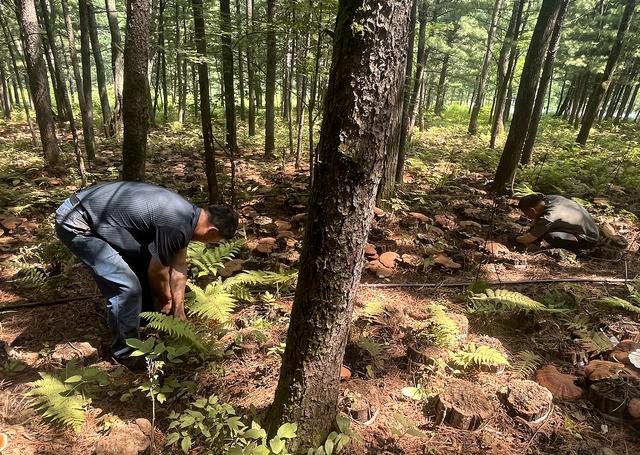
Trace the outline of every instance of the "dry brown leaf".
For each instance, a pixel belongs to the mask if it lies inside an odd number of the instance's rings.
[[[434,218],[435,222],[440,225],[440,226],[450,230],[455,229],[456,225],[456,222],[449,217],[445,215],[436,215]]]

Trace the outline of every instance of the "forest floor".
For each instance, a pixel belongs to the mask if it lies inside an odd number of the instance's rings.
[[[468,138],[464,113],[452,109],[444,119],[434,120],[426,132],[417,133],[404,184],[397,196],[376,213],[344,365],[340,407],[352,419],[351,429],[363,437],[364,445],[351,445],[342,453],[441,454],[625,454],[640,453],[640,425],[624,411],[629,398],[640,395],[638,383],[623,374],[607,379],[615,389],[622,380],[627,395],[616,408],[614,396],[593,400],[584,366],[589,359],[609,359],[617,341],[630,340],[640,344],[640,319],[637,314],[602,304],[602,297],[630,298],[625,283],[603,283],[596,280],[633,279],[639,274],[640,192],[640,130],[607,128],[594,133],[595,143],[583,151],[570,146],[574,132],[555,120],[545,121],[535,163],[519,172],[518,180],[536,190],[578,198],[601,223],[607,223],[630,244],[620,257],[591,258],[559,251],[517,252],[508,240],[511,233],[524,231],[529,222],[518,212],[515,199],[493,200],[487,191],[500,151],[486,148],[487,137]],[[38,149],[31,147],[27,130],[16,123],[0,123],[0,358],[0,430],[10,437],[5,454],[88,454],[116,422],[151,417],[151,401],[139,392],[123,403],[119,398],[147,379],[145,375],[122,372],[108,361],[108,332],[105,325],[104,304],[88,272],[73,262],[53,234],[52,214],[59,203],[77,188],[75,178],[43,176]],[[179,446],[163,447],[171,411],[181,411],[189,400],[214,394],[243,414],[259,417],[271,402],[275,390],[293,291],[284,287],[261,295],[257,302],[240,304],[232,316],[232,329],[219,340],[225,356],[183,368],[182,378],[195,382],[191,393],[157,407],[157,453],[180,453]],[[236,167],[236,197],[247,242],[238,255],[244,269],[283,270],[296,267],[300,251],[309,169],[294,169],[291,158],[265,163],[259,147],[247,141],[241,148]],[[49,422],[30,406],[34,399],[24,396],[40,371],[64,376],[66,360],[76,356],[110,374],[109,384],[96,392],[79,433]],[[151,133],[147,172],[150,181],[174,189],[196,202],[204,202],[206,184],[197,131],[166,126]],[[456,348],[470,350],[469,344],[493,346],[510,360],[508,368],[461,368],[437,358],[416,359],[416,333],[430,321],[432,304],[442,305],[457,322]],[[514,416],[505,394],[521,379],[534,379],[536,370],[551,363],[575,378],[579,390],[572,400],[555,399],[538,420]],[[436,423],[438,394],[471,383],[481,386],[458,405],[472,409],[486,402],[490,412],[467,430]],[[550,311],[519,313],[507,305],[486,305],[469,297],[488,288],[515,290],[545,305]],[[93,181],[117,179],[120,160],[116,142],[101,142],[99,158],[91,172]],[[504,284],[509,281],[592,279],[596,282],[569,282]],[[10,309],[6,306],[45,301],[51,305]],[[221,154],[218,162],[228,176],[229,166]],[[71,148],[66,146],[65,158],[73,168]],[[414,285],[403,287],[376,287],[395,284]],[[192,453],[206,453],[195,446]]]

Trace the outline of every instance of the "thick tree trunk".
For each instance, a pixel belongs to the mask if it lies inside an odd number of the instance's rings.
[[[534,143],[536,138],[545,100],[546,93],[549,88],[556,56],[558,49],[565,15],[569,0],[561,0],[562,4],[560,11],[558,14],[549,46],[538,88],[532,114],[526,134],[526,139],[523,148],[521,160],[521,164],[526,165],[531,161]]]
[[[236,122],[234,82],[233,54],[232,39],[232,29],[230,9],[230,0],[220,0],[220,15],[221,31],[222,35],[220,41],[224,88],[226,131],[226,145],[231,154],[237,150],[236,127]]]
[[[267,6],[266,55],[266,98],[265,103],[266,107],[265,118],[265,150],[264,154],[265,158],[273,158],[275,151],[275,95],[276,73],[276,41],[274,25],[275,7],[275,0],[266,0]]]
[[[123,94],[122,114],[123,118],[123,180],[143,181],[145,176],[145,165],[147,145],[147,135],[149,126],[148,97],[149,92],[148,77],[149,34],[150,14],[150,7],[149,0],[127,0],[127,14],[124,55]]]
[[[495,0],[491,22],[488,31],[488,35],[486,48],[480,75],[478,86],[476,100],[472,109],[468,131],[469,134],[473,135],[477,134],[477,128],[478,118],[484,98],[486,85],[491,59],[493,42],[498,20],[502,6],[503,0]]]
[[[619,26],[616,38],[612,48],[603,74],[599,79],[589,99],[585,113],[583,117],[580,130],[576,140],[577,143],[584,146],[589,136],[590,131],[605,93],[609,85],[622,48],[625,36],[630,26],[631,20],[636,4],[636,0],[626,0],[625,8]]]
[[[512,182],[515,175],[516,168],[521,156],[522,150],[526,137],[526,132],[531,119],[541,69],[549,44],[556,20],[563,3],[557,0],[543,0],[527,54],[522,73],[516,102],[516,106],[506,142],[496,174],[493,185],[493,191],[500,194],[505,192],[507,185]]]
[[[79,0],[86,4],[89,27],[89,33],[95,65],[95,70],[102,115],[104,132],[106,137],[111,137],[115,135],[115,127],[112,116],[110,103],[108,97],[105,71],[104,62],[102,56],[101,46],[99,41],[97,24],[95,14],[95,8],[91,0]]]
[[[494,114],[492,118],[492,123],[490,143],[490,147],[494,149],[497,138],[502,132],[504,128],[504,117],[507,94],[514,66],[512,62],[515,58],[517,43],[519,36],[524,8],[525,0],[515,0],[513,6],[512,12],[508,27],[500,52],[498,62],[496,88]]]
[[[124,55],[116,5],[116,0],[105,0],[105,4],[109,26],[111,39],[111,61],[114,84],[114,90],[115,102],[112,121],[116,131],[121,127],[122,121],[122,107],[123,85],[123,67]]]
[[[42,44],[37,17],[34,0],[20,0],[18,13],[24,45],[24,50],[32,96],[46,165],[52,168],[58,164],[59,158],[59,152],[52,110]]]
[[[211,119],[210,104],[210,94],[208,65],[206,61],[207,51],[207,45],[203,12],[203,0],[192,0],[192,4],[194,20],[194,35],[196,47],[200,61],[198,64],[198,80],[200,96],[200,114],[204,144],[205,158],[205,169],[208,185],[209,203],[216,203],[221,200],[218,187],[214,149],[214,140]]]
[[[256,132],[256,96],[255,87],[256,81],[254,63],[254,49],[253,40],[249,40],[246,44],[247,73],[248,97],[248,136],[255,136]],[[246,0],[246,33],[253,33],[253,0]]]
[[[333,58],[319,148],[319,160],[311,193],[297,288],[277,390],[267,421],[272,435],[283,422],[298,422],[297,438],[292,442],[294,453],[306,453],[306,449],[323,444],[336,415],[339,390],[339,378],[353,310],[353,304],[361,273],[364,248],[371,220],[375,194],[382,174],[385,149],[394,128],[390,107],[400,102],[398,88],[403,81],[411,4],[403,0],[380,0],[374,8],[364,8],[362,0],[350,1],[340,1],[337,18]],[[364,25],[363,31],[353,31],[353,23]]]
[[[31,135],[31,141],[33,146],[35,147],[37,143],[37,139],[30,112],[30,107],[29,103],[25,98],[20,73],[18,67],[16,55],[18,53],[11,33],[5,22],[4,16],[0,13],[0,23],[10,56],[11,59],[13,72],[18,86],[22,104],[25,111],[25,115],[27,120]]]

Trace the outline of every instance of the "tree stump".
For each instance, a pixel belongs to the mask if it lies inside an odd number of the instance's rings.
[[[439,394],[436,406],[436,414],[435,423],[438,425],[443,423],[454,428],[465,430],[474,430],[479,428],[494,412],[494,407],[481,388],[477,385],[467,381],[458,379],[451,379],[447,384],[445,390]]]
[[[527,421],[536,423],[545,419],[548,415],[551,409],[553,397],[550,391],[533,381],[527,380],[520,380],[514,379],[509,382],[505,397],[505,401],[511,415],[520,417]]]
[[[604,380],[594,383],[589,387],[588,396],[589,401],[602,413],[612,417],[621,418],[625,416],[627,410],[627,406],[631,399],[636,398],[640,398],[640,391],[626,380],[611,379]]]

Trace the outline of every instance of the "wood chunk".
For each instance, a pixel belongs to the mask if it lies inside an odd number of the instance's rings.
[[[443,237],[445,232],[441,229],[435,226],[429,225],[427,225],[427,232],[432,240],[437,240],[437,238]]]
[[[381,254],[378,259],[381,264],[387,268],[391,269],[395,268],[395,262],[400,259],[399,253],[388,251],[386,252]]]
[[[266,237],[259,240],[255,250],[256,251],[263,254],[271,254],[276,245],[276,239],[272,237]]]
[[[421,213],[417,212],[411,212],[409,213],[408,214],[407,221],[410,223],[420,222],[423,223],[427,223],[431,220],[427,216]]]
[[[469,208],[464,209],[463,213],[467,218],[482,219],[483,210],[479,208],[471,207]]]
[[[560,373],[552,363],[543,368],[538,370],[536,374],[536,382],[550,391],[555,398],[572,401],[579,399],[583,396],[584,391],[575,384],[576,376]]]
[[[434,218],[435,222],[441,226],[447,229],[452,230],[456,228],[456,222],[449,217],[445,215],[436,215]]]
[[[5,229],[9,230],[13,230],[27,220],[25,218],[15,217],[9,217],[4,219],[0,222]]]
[[[636,419],[640,418],[640,398],[632,398],[629,402],[627,406],[627,411],[630,416],[635,419]]]
[[[492,241],[488,241],[484,246],[484,249],[488,252],[493,255],[502,255],[510,253],[510,252],[509,248],[502,244],[497,242]]]
[[[438,396],[436,407],[436,411],[435,424],[438,425],[443,423],[454,428],[465,430],[474,430],[480,427],[494,412],[492,404],[485,394],[482,388],[475,384],[461,379],[452,378],[448,379],[444,389]]]
[[[385,216],[385,211],[380,208],[376,207],[374,207],[373,212],[376,217],[380,218]]]
[[[278,239],[284,238],[289,239],[293,239],[295,238],[295,234],[293,232],[289,231],[278,231],[277,238]]]
[[[454,261],[446,255],[444,254],[439,254],[434,258],[434,262],[447,268],[454,269],[458,269],[462,267],[462,265]]]
[[[375,247],[373,244],[367,243],[364,250],[364,253],[367,258],[373,260],[378,259],[378,255],[379,256]]]
[[[281,220],[276,220],[275,222],[278,231],[290,231],[292,227],[291,223],[287,221]]]
[[[299,224],[303,222],[306,218],[306,213],[300,213],[291,217],[291,223],[295,224]]]
[[[549,414],[552,404],[553,396],[549,390],[533,381],[525,380],[512,379],[507,386],[506,403],[511,415],[520,417],[529,422],[538,422]]]
[[[378,260],[372,260],[366,265],[367,269],[375,273],[378,278],[387,278],[393,274],[393,269],[385,266]]]
[[[291,208],[296,211],[304,211],[306,210],[306,206],[302,204],[296,204],[291,207]]]
[[[584,370],[585,376],[591,381],[598,381],[610,378],[616,374],[625,367],[622,363],[612,362],[601,360],[591,360]]]
[[[619,343],[614,348],[610,353],[609,356],[612,361],[622,363],[626,365],[630,365],[629,358],[629,354],[634,351],[640,349],[640,343],[633,342],[632,340],[624,340]]]
[[[357,421],[361,423],[367,422],[370,418],[370,409],[368,403],[363,399],[356,399],[349,407],[349,412],[352,418]]]
[[[78,361],[81,364],[88,365],[98,360],[98,350],[89,343],[87,342],[67,342],[55,345],[51,354],[51,359],[64,365],[65,364],[72,360]]]
[[[460,227],[465,228],[481,229],[482,225],[480,223],[473,221],[467,220],[465,221],[460,221],[458,224]]]
[[[260,215],[255,217],[254,216],[253,222],[258,225],[261,226],[265,226],[273,223],[273,220],[269,217]]]
[[[403,254],[401,257],[403,263],[408,265],[412,267],[419,267],[423,262],[423,258],[420,256],[412,254]]]
[[[224,267],[219,271],[219,275],[224,278],[227,278],[231,276],[235,273],[241,270],[243,265],[245,261],[240,259],[234,259],[225,263]]]
[[[351,373],[350,369],[347,368],[343,366],[341,367],[340,376],[341,380],[345,380],[350,378],[352,374]]]
[[[254,208],[250,207],[244,207],[241,211],[241,213],[244,217],[253,219],[254,218],[260,215],[258,213]]]

